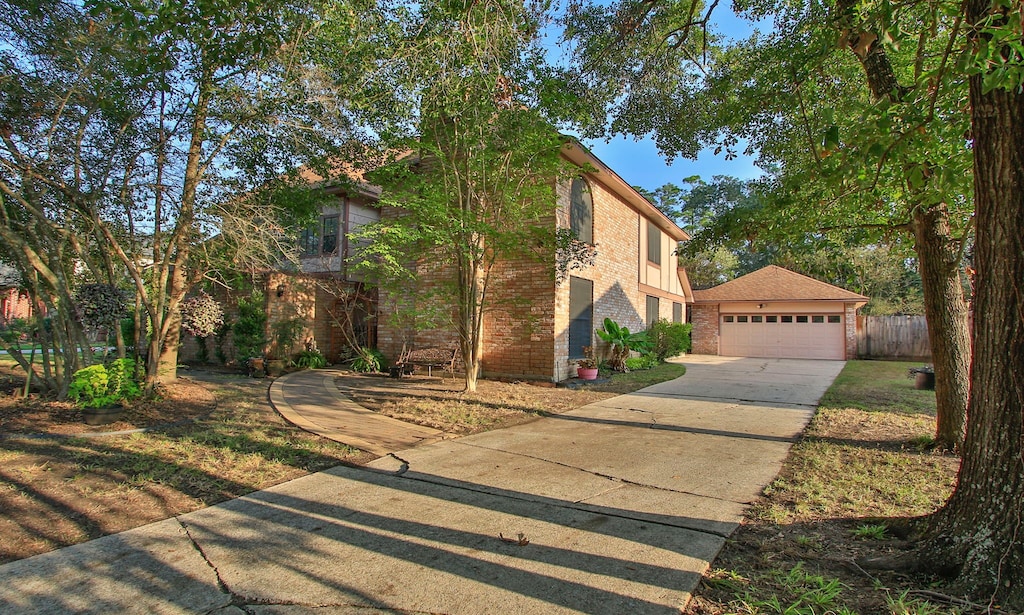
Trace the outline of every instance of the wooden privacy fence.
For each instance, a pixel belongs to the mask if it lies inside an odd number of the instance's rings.
[[[930,360],[931,353],[925,316],[907,316],[903,315],[883,316],[865,316],[857,315],[857,353],[859,358],[872,359],[889,359]]]

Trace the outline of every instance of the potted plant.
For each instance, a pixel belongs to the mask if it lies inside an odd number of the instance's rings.
[[[577,377],[582,380],[595,380],[598,375],[598,366],[593,354],[593,346],[585,346],[583,349],[584,353],[584,357],[576,361],[577,365]]]
[[[135,362],[131,359],[117,359],[108,366],[100,364],[81,369],[75,373],[69,386],[69,397],[82,409],[84,422],[89,425],[102,425],[118,421],[124,412],[123,401],[141,395],[141,389],[134,380]]]

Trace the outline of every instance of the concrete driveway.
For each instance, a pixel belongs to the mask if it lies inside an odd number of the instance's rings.
[[[790,446],[810,418],[818,399],[841,369],[843,362],[685,357],[686,377],[517,427],[422,446],[378,459],[368,469],[339,467],[187,515],[0,567],[0,612],[147,612],[290,613],[677,613],[751,501],[776,474]]]

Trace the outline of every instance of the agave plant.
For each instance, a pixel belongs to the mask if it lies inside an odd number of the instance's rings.
[[[608,366],[617,371],[628,371],[625,364],[625,359],[629,357],[631,350],[642,353],[650,351],[651,347],[646,331],[631,333],[627,327],[621,326],[609,318],[605,318],[603,328],[596,331],[600,338],[611,345],[612,351]]]

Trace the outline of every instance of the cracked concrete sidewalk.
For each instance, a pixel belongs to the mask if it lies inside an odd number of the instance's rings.
[[[339,467],[185,515],[0,567],[0,611],[7,613],[407,613],[678,613],[749,504],[776,474],[790,446],[809,420],[818,400],[843,366],[843,362],[685,357],[689,372],[683,378],[520,426],[393,452],[362,468]]]

